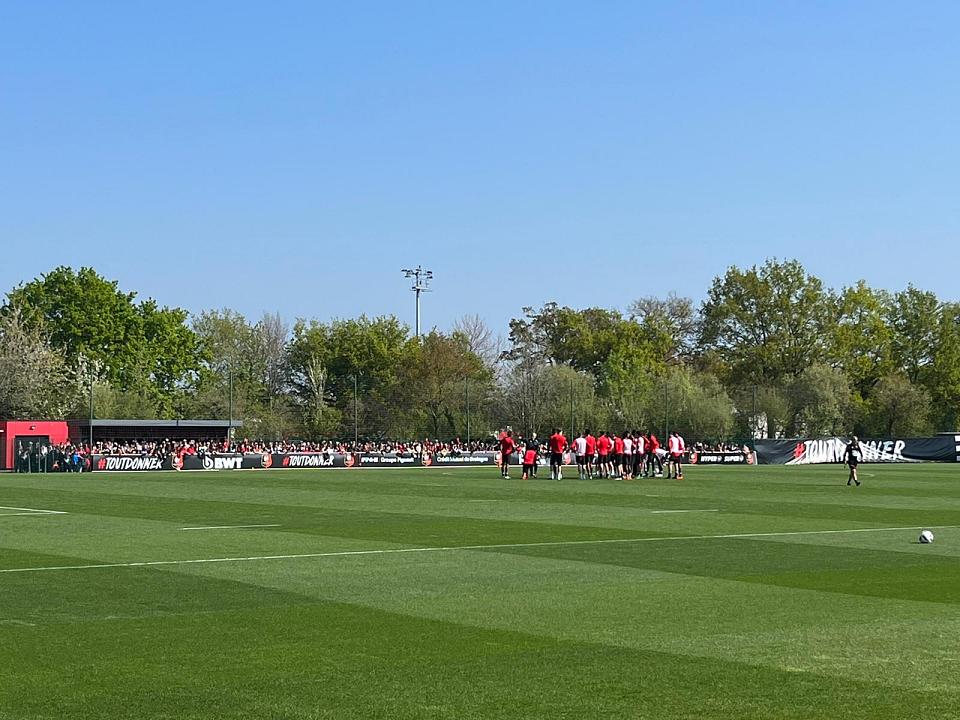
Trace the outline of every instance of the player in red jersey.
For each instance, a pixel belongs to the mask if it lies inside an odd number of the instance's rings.
[[[597,451],[597,441],[588,428],[585,432],[586,454],[585,464],[588,478],[592,479],[594,475],[593,467]]]
[[[647,436],[647,470],[652,477],[662,477],[663,469],[663,465],[659,455],[660,443],[656,436],[651,431]],[[657,465],[657,472],[654,471],[654,465]],[[647,474],[645,471],[644,475],[646,478]]]
[[[625,446],[623,437],[619,435],[615,435],[613,439],[613,455],[612,460],[613,468],[613,477],[619,479],[623,477],[623,463]]]
[[[515,442],[513,438],[512,431],[507,430],[500,438],[501,464],[501,474],[503,478],[509,479],[509,471],[510,457],[516,448]]]
[[[613,444],[607,432],[603,431],[597,441],[597,446],[598,458],[597,463],[601,479],[610,477],[610,464],[609,457]]]
[[[533,473],[536,466],[537,456],[537,451],[532,444],[528,443],[526,446],[523,459],[523,466],[522,479],[527,480],[534,475]]]
[[[555,429],[549,440],[551,456],[551,479],[556,480],[562,480],[563,453],[567,446],[567,440],[560,429]]]

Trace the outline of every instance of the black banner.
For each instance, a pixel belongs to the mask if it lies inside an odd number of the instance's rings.
[[[864,439],[859,442],[859,460],[863,463],[955,462],[960,458],[960,436],[949,435],[926,438],[883,439]],[[762,464],[810,464],[841,463],[845,461],[848,439],[837,437],[826,438],[757,440],[755,444],[758,462]]]
[[[144,455],[107,455],[95,454],[91,456],[90,470],[100,472],[128,472],[170,470],[175,469],[171,457],[162,458]]]
[[[753,464],[754,460],[752,453],[746,453],[738,451],[695,451],[690,453],[688,463],[693,464]]]
[[[500,454],[495,452],[477,452],[475,453],[456,455],[436,455],[428,458],[430,462],[424,464],[442,465],[452,467],[463,466],[498,466]]]
[[[408,453],[362,453],[357,456],[359,461],[355,465],[359,467],[420,467],[424,465],[422,461],[421,455]]]

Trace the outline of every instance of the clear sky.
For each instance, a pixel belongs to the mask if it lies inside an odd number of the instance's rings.
[[[960,2],[729,2],[322,2],[0,1],[0,287],[4,291],[59,264],[90,265],[128,289],[192,311],[227,306],[253,316],[276,310],[288,319],[394,313],[413,323],[413,296],[399,269],[420,263],[436,272],[435,292],[424,299],[424,324],[446,328],[462,314],[478,312],[499,330],[527,304],[623,307],[638,296],[674,292],[701,300],[712,278],[731,264],[749,266],[771,256],[796,258],[834,287],[862,278],[875,286],[899,290],[909,282],[957,300],[960,262]]]

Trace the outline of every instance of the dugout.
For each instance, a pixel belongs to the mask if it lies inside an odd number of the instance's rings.
[[[93,442],[119,442],[136,440],[157,441],[168,439],[177,440],[192,440],[229,439],[230,428],[238,428],[242,426],[242,420],[134,420],[102,419],[77,419],[67,421],[70,442],[78,444],[88,444],[92,432]]]

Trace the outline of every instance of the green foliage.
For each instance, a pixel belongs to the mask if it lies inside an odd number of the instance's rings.
[[[135,303],[136,293],[125,293],[118,289],[117,282],[107,280],[88,267],[75,271],[67,267],[58,267],[52,271],[16,288],[8,294],[8,303],[22,308],[28,323],[45,331],[54,347],[62,348],[67,364],[76,371],[82,366],[95,369],[99,377],[117,389],[146,396],[158,414],[170,415],[179,395],[195,380],[204,357],[198,337],[185,325],[186,312],[178,308],[160,307],[152,300]]]
[[[835,316],[833,299],[824,289],[820,280],[808,274],[799,262],[768,260],[764,265],[746,270],[730,267],[724,277],[715,279],[701,310],[702,322],[699,344],[704,351],[715,353],[721,359],[729,382],[734,385],[744,383],[766,384],[788,382],[801,374],[803,370],[826,355],[828,332]]]
[[[27,323],[19,306],[13,305],[0,309],[0,418],[60,418],[80,395],[76,374],[67,364],[61,349],[52,346],[45,333],[42,323]]]
[[[893,374],[880,379],[867,405],[865,424],[866,433],[875,435],[907,437],[928,434],[932,429],[929,419],[931,408],[930,396],[925,388],[911,383],[908,378],[900,374]]]

